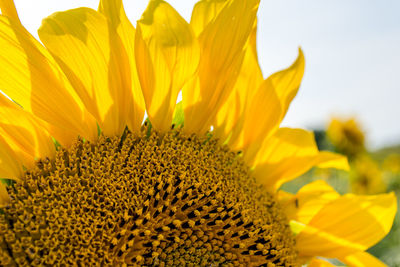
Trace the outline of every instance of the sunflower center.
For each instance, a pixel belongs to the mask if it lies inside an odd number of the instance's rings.
[[[271,263],[280,266],[295,266],[297,254],[294,248],[294,241],[284,215],[275,202],[274,197],[263,190],[249,174],[249,170],[238,155],[218,144],[216,140],[205,137],[188,136],[176,130],[163,135],[153,132],[148,136],[145,130],[139,134],[126,133],[123,138],[102,136],[96,144],[79,140],[69,150],[61,149],[53,160],[41,160],[34,169],[26,172],[24,182],[17,182],[8,188],[12,203],[0,215],[0,265],[52,265],[65,264],[96,265],[147,264],[173,266],[223,264],[241,264],[247,266],[256,266]]]

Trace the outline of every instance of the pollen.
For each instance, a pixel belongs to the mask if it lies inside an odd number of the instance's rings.
[[[102,137],[95,143],[79,139],[70,149],[60,148],[55,158],[39,160],[35,168],[27,171],[23,180],[8,187],[11,202],[0,216],[0,266],[31,265],[48,265],[117,266],[121,265],[136,266],[146,265],[171,266],[297,266],[297,256],[294,240],[286,219],[275,198],[256,183],[240,154],[232,152],[216,140],[207,136],[186,135],[177,129],[163,134],[143,128],[142,132],[134,134],[127,131],[122,137]]]

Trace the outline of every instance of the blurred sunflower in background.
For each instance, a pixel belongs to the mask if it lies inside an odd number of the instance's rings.
[[[383,173],[378,164],[367,155],[363,155],[355,158],[355,159],[351,166],[350,179],[351,192],[353,192],[356,194],[374,194],[383,193],[387,191],[386,183],[383,180]]]
[[[380,163],[372,158],[372,154],[366,147],[365,135],[359,122],[355,118],[343,119],[333,118],[329,124],[326,133],[327,141],[330,142],[328,146],[334,151],[342,153],[348,157],[351,169],[348,182],[350,186],[349,190],[353,193],[358,194],[367,194],[369,195],[387,192],[387,187],[384,178],[383,171],[380,166]]]
[[[330,123],[327,129],[327,135],[329,139],[332,143],[338,152],[345,154],[349,157],[353,157],[358,154],[365,152],[365,137],[363,132],[358,122],[354,118],[346,120],[339,119],[337,118],[333,118]]]
[[[392,153],[385,157],[385,158],[382,164],[383,169],[394,174],[400,174],[400,154],[396,153]]]
[[[257,266],[332,266],[325,258],[335,258],[351,266],[380,266],[384,264],[364,251],[378,242],[390,231],[397,208],[394,193],[371,196],[341,195],[323,181],[317,181],[304,186],[295,195],[279,190],[282,184],[292,180],[313,167],[348,169],[347,160],[342,156],[330,152],[318,150],[312,133],[304,130],[279,127],[300,85],[304,70],[304,59],[302,50],[293,65],[264,79],[258,64],[256,49],[256,16],[259,0],[200,1],[194,7],[189,24],[166,2],[157,0],[151,1],[135,29],[126,17],[121,0],[101,0],[97,11],[87,8],[80,8],[56,13],[43,20],[39,33],[41,43],[34,39],[20,23],[13,1],[1,0],[0,33],[0,90],[5,94],[0,94],[0,177],[4,179],[0,187],[0,265],[150,265],[183,266],[187,264],[207,266],[214,264]],[[176,104],[179,92],[183,102]],[[143,124],[145,110],[148,117]]]

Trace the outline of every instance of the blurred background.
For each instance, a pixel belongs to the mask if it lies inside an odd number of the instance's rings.
[[[345,118],[332,118],[326,127],[314,129],[314,133],[317,144],[320,150],[327,150],[337,152],[346,155],[349,161],[351,171],[347,172],[331,169],[313,169],[295,180],[283,186],[286,191],[295,192],[304,185],[315,180],[321,179],[327,182],[342,194],[349,193],[367,195],[371,195],[395,191],[397,197],[399,208],[400,204],[400,145],[387,146],[379,149],[370,149],[367,140],[368,133],[357,119],[351,117]],[[379,258],[389,266],[400,266],[400,214],[398,211],[391,231],[380,243],[368,250],[372,254]]]
[[[400,105],[400,66],[400,1],[396,0],[373,1],[369,0],[302,0],[261,0],[258,16],[258,50],[260,63],[265,77],[288,66],[295,60],[299,45],[304,50],[306,59],[306,70],[302,85],[284,121],[284,126],[305,128],[314,131],[319,149],[339,152],[348,156],[352,170],[348,173],[334,170],[312,170],[300,178],[285,186],[287,190],[294,192],[304,184],[314,179],[324,179],[342,193],[372,194],[395,191],[400,199]],[[15,0],[22,22],[29,31],[35,36],[43,18],[54,12],[82,6],[97,8],[98,0],[63,1],[45,0]],[[369,251],[391,266],[400,266],[400,220],[398,212],[394,226],[390,234]],[[134,24],[146,7],[147,1],[125,0],[126,13]],[[188,22],[192,8],[196,1],[190,0],[168,0]]]

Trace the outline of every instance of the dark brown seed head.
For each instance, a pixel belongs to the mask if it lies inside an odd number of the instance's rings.
[[[292,266],[297,264],[294,240],[285,217],[272,195],[259,186],[251,176],[248,168],[237,154],[218,144],[216,140],[205,137],[188,136],[175,130],[163,135],[153,132],[148,137],[145,130],[138,135],[127,132],[123,138],[103,137],[95,144],[79,140],[69,149],[61,149],[54,160],[40,160],[35,169],[27,171],[23,182],[15,183],[8,188],[12,203],[0,215],[0,265],[84,265],[115,265],[204,266]]]

